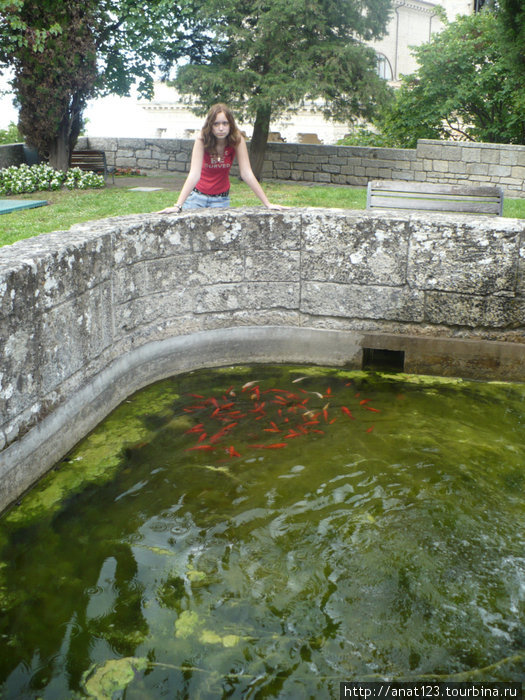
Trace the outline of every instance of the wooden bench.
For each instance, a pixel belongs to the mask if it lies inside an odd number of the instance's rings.
[[[496,186],[482,186],[450,185],[388,180],[376,180],[368,182],[367,197],[367,209],[396,209],[445,212],[502,215],[503,201],[503,189]]]
[[[76,167],[86,171],[91,171],[103,174],[105,181],[109,175],[111,175],[114,184],[115,167],[107,167],[105,152],[100,150],[79,150],[71,152],[70,167]]]

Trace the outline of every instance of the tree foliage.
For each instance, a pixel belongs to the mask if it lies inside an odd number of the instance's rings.
[[[20,142],[23,140],[21,135],[17,126],[18,125],[11,121],[6,129],[0,129],[0,145],[7,144],[12,144]]]
[[[499,0],[498,5],[498,16],[506,45],[505,48],[512,63],[514,69],[520,74],[522,82],[525,80],[525,5],[522,0]]]
[[[154,0],[143,2],[135,0],[47,0],[41,3],[29,0],[0,0],[0,65],[11,67],[14,73],[12,85],[20,111],[19,126],[28,143],[37,148],[56,167],[67,169],[69,156],[80,131],[82,114],[89,97],[112,93],[126,96],[136,80],[140,94],[147,96],[153,94],[153,79],[160,62],[169,65],[180,56],[193,51],[205,52],[206,41],[201,40],[200,28],[195,23],[188,1]]]
[[[203,113],[214,102],[225,102],[233,108],[239,118],[255,120],[250,152],[254,172],[259,177],[271,118],[277,117],[289,108],[300,105],[304,99],[316,99],[327,117],[346,121],[356,117],[370,118],[378,106],[388,98],[388,87],[376,74],[376,58],[374,52],[362,43],[384,33],[389,16],[390,0],[224,0],[220,3],[201,2],[197,14],[209,27],[213,39],[209,55],[195,55],[189,63],[179,69],[175,83],[180,92],[187,95],[187,101]]]
[[[398,147],[415,147],[419,138],[448,139],[520,144],[525,143],[525,105],[520,96],[520,76],[510,67],[498,17],[494,12],[487,10],[468,16],[460,17],[446,26],[442,32],[433,36],[431,41],[414,49],[419,66],[416,72],[403,78],[394,103],[384,112],[380,121],[381,131]]]

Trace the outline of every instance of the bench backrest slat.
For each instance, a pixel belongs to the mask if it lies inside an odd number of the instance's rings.
[[[105,152],[100,150],[79,150],[77,151],[73,151],[70,156],[70,166],[80,168],[81,170],[96,171],[94,172],[101,171],[104,175],[105,180],[109,173],[112,175],[114,182],[114,168],[108,168],[106,158]]]
[[[490,186],[445,185],[430,183],[380,180],[382,181],[369,181],[367,191],[367,209],[379,208],[386,209],[399,209],[501,215],[503,203],[503,192],[500,187]]]

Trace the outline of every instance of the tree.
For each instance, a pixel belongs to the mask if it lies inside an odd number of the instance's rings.
[[[521,76],[522,80],[525,79],[525,7],[522,0],[499,0],[498,5],[498,16],[506,43],[506,49],[512,62],[514,68]]]
[[[419,138],[465,139],[474,141],[525,144],[525,112],[523,100],[519,98],[520,78],[510,67],[505,53],[498,17],[494,12],[487,9],[474,15],[461,17],[446,26],[441,33],[434,35],[430,42],[413,49],[419,65],[417,72],[404,77],[393,104],[384,112],[380,121],[381,130],[396,145],[402,147],[415,147]]]
[[[362,43],[383,35],[389,18],[390,0],[224,0],[220,3],[200,2],[197,15],[210,26],[212,41],[210,55],[196,56],[179,70],[174,84],[199,113],[204,113],[212,103],[224,102],[230,105],[241,119],[254,119],[254,128],[250,146],[250,157],[254,172],[259,178],[271,120],[306,99],[316,99],[325,116],[346,121],[356,117],[370,118],[380,104],[387,100],[389,92],[387,84],[376,74],[376,57],[374,51]]]
[[[68,169],[69,157],[81,128],[83,111],[89,97],[111,93],[126,96],[136,80],[140,94],[148,96],[153,94],[153,78],[160,63],[170,65],[183,54],[191,55],[192,50],[205,51],[199,28],[192,17],[188,0],[151,0],[147,2],[135,0],[47,0],[41,3],[29,0],[0,0],[0,64],[13,69],[14,77],[11,83],[20,112],[19,126],[29,145],[34,146],[55,168]]]

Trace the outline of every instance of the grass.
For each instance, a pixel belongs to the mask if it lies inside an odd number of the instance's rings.
[[[105,189],[44,192],[39,192],[12,197],[16,199],[46,199],[51,205],[0,215],[0,247],[16,241],[57,230],[68,230],[73,224],[97,219],[130,214],[154,212],[173,204],[184,178],[174,176],[168,185],[162,182],[164,189],[148,192],[131,191],[130,188],[136,187],[139,181],[128,177],[121,187],[109,187]],[[352,209],[364,209],[366,205],[366,188],[286,183],[269,181],[262,184],[271,202],[294,207],[318,207]],[[261,206],[259,201],[245,184],[232,178],[231,202],[233,207],[252,206]],[[525,218],[525,199],[504,199],[504,217]],[[157,186],[153,175],[147,182],[147,186]]]

